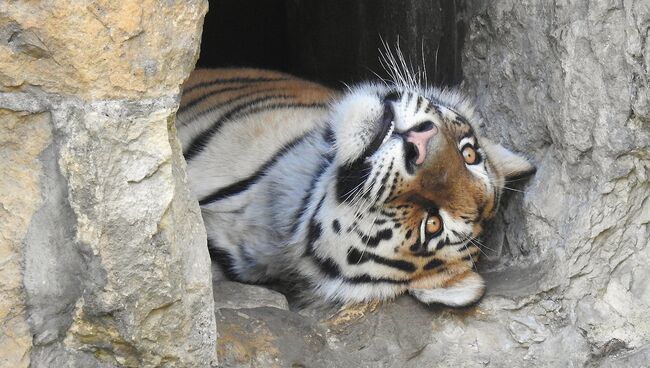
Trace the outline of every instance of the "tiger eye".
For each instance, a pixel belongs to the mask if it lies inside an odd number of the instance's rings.
[[[430,234],[434,234],[440,231],[442,227],[442,220],[439,215],[432,215],[427,219],[426,224],[426,232]]]
[[[462,154],[466,163],[470,165],[477,163],[478,155],[476,151],[472,146],[468,145],[466,145],[462,150]]]

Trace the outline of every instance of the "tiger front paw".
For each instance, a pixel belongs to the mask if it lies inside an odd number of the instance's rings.
[[[477,302],[483,295],[485,291],[485,282],[481,276],[474,272],[469,272],[462,279],[455,281],[446,287],[434,288],[409,288],[409,293],[420,301],[426,304],[438,303],[453,307],[462,307],[470,305]]]

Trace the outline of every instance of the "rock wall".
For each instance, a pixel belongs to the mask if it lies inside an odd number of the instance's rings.
[[[176,2],[157,0],[116,2],[59,0],[50,2],[0,2],[0,167],[0,334],[0,367],[132,367],[173,366],[204,367],[216,363],[215,320],[205,235],[197,203],[191,199],[187,189],[184,165],[173,122],[178,103],[179,87],[193,67],[197,57],[202,24],[208,3],[203,0]]]
[[[465,88],[476,94],[481,111],[487,122],[484,127],[487,134],[522,152],[529,152],[535,159],[539,170],[527,187],[511,183],[519,191],[513,194],[496,226],[503,230],[492,233],[490,263],[486,269],[491,280],[492,290],[484,305],[503,311],[513,309],[504,321],[515,346],[526,348],[513,360],[546,365],[553,361],[572,361],[575,366],[603,364],[613,356],[648,355],[646,347],[650,342],[650,319],[646,316],[650,306],[650,268],[650,118],[650,2],[639,0],[584,2],[521,2],[501,1],[470,4],[470,20],[464,60]],[[570,346],[567,357],[557,354]]]

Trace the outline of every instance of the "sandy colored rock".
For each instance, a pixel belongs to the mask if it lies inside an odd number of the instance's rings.
[[[192,69],[197,56],[203,17],[207,10],[207,1],[199,0],[172,2],[160,0],[129,1],[91,0],[59,0],[45,2],[23,1],[4,1],[0,3],[0,88],[9,91],[29,85],[38,86],[48,92],[71,94],[85,98],[140,98],[177,93],[180,85]]]
[[[216,331],[206,239],[198,205],[189,192],[174,122],[180,84],[186,79],[197,57],[203,16],[207,8],[207,1],[174,2],[162,1],[60,1],[46,2],[0,2],[0,162],[2,170],[0,202],[0,367],[209,367],[216,364]]]
[[[27,321],[27,312],[25,302],[25,292],[22,281],[23,270],[22,266],[24,261],[21,250],[21,242],[28,229],[30,218],[41,203],[40,176],[42,168],[38,158],[45,147],[50,143],[51,135],[48,114],[33,114],[17,112],[0,109],[0,170],[3,174],[0,178],[0,292],[2,296],[0,300],[0,367],[28,367],[30,362],[29,355],[32,343],[32,338]]]

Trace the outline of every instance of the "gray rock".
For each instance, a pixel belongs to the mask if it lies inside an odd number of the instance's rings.
[[[236,282],[220,280],[220,281],[213,281],[214,309],[219,309],[223,308],[238,309],[264,307],[271,307],[286,310],[290,309],[286,297],[282,294],[264,287],[244,284]]]
[[[650,117],[648,99],[650,92],[648,37],[650,6],[647,1],[532,4],[498,1],[470,5],[470,25],[465,52],[465,88],[475,93],[486,122],[483,128],[488,135],[516,150],[529,153],[538,166],[538,172],[527,185],[511,183],[519,192],[513,192],[486,243],[494,252],[488,251],[488,261],[484,266],[490,289],[484,304],[512,305],[520,313],[543,323],[549,337],[542,341],[521,341],[521,332],[512,336],[519,346],[528,344],[528,352],[510,349],[513,361],[534,363],[541,366],[597,364],[608,355],[641,348],[650,342],[650,324],[646,317],[649,304],[645,286],[640,285],[648,276],[647,262],[650,257],[650,186],[648,178],[650,163]],[[496,308],[495,312],[504,316],[513,312]],[[606,344],[611,347],[606,353],[599,353]],[[532,328],[530,337],[538,333]]]
[[[339,352],[332,350],[328,343],[326,334],[324,329],[312,320],[295,313],[275,308],[263,307],[250,309],[233,309],[223,308],[216,311],[217,324],[219,325],[218,348],[221,367],[356,367],[361,367],[360,362],[351,357],[345,352]]]

